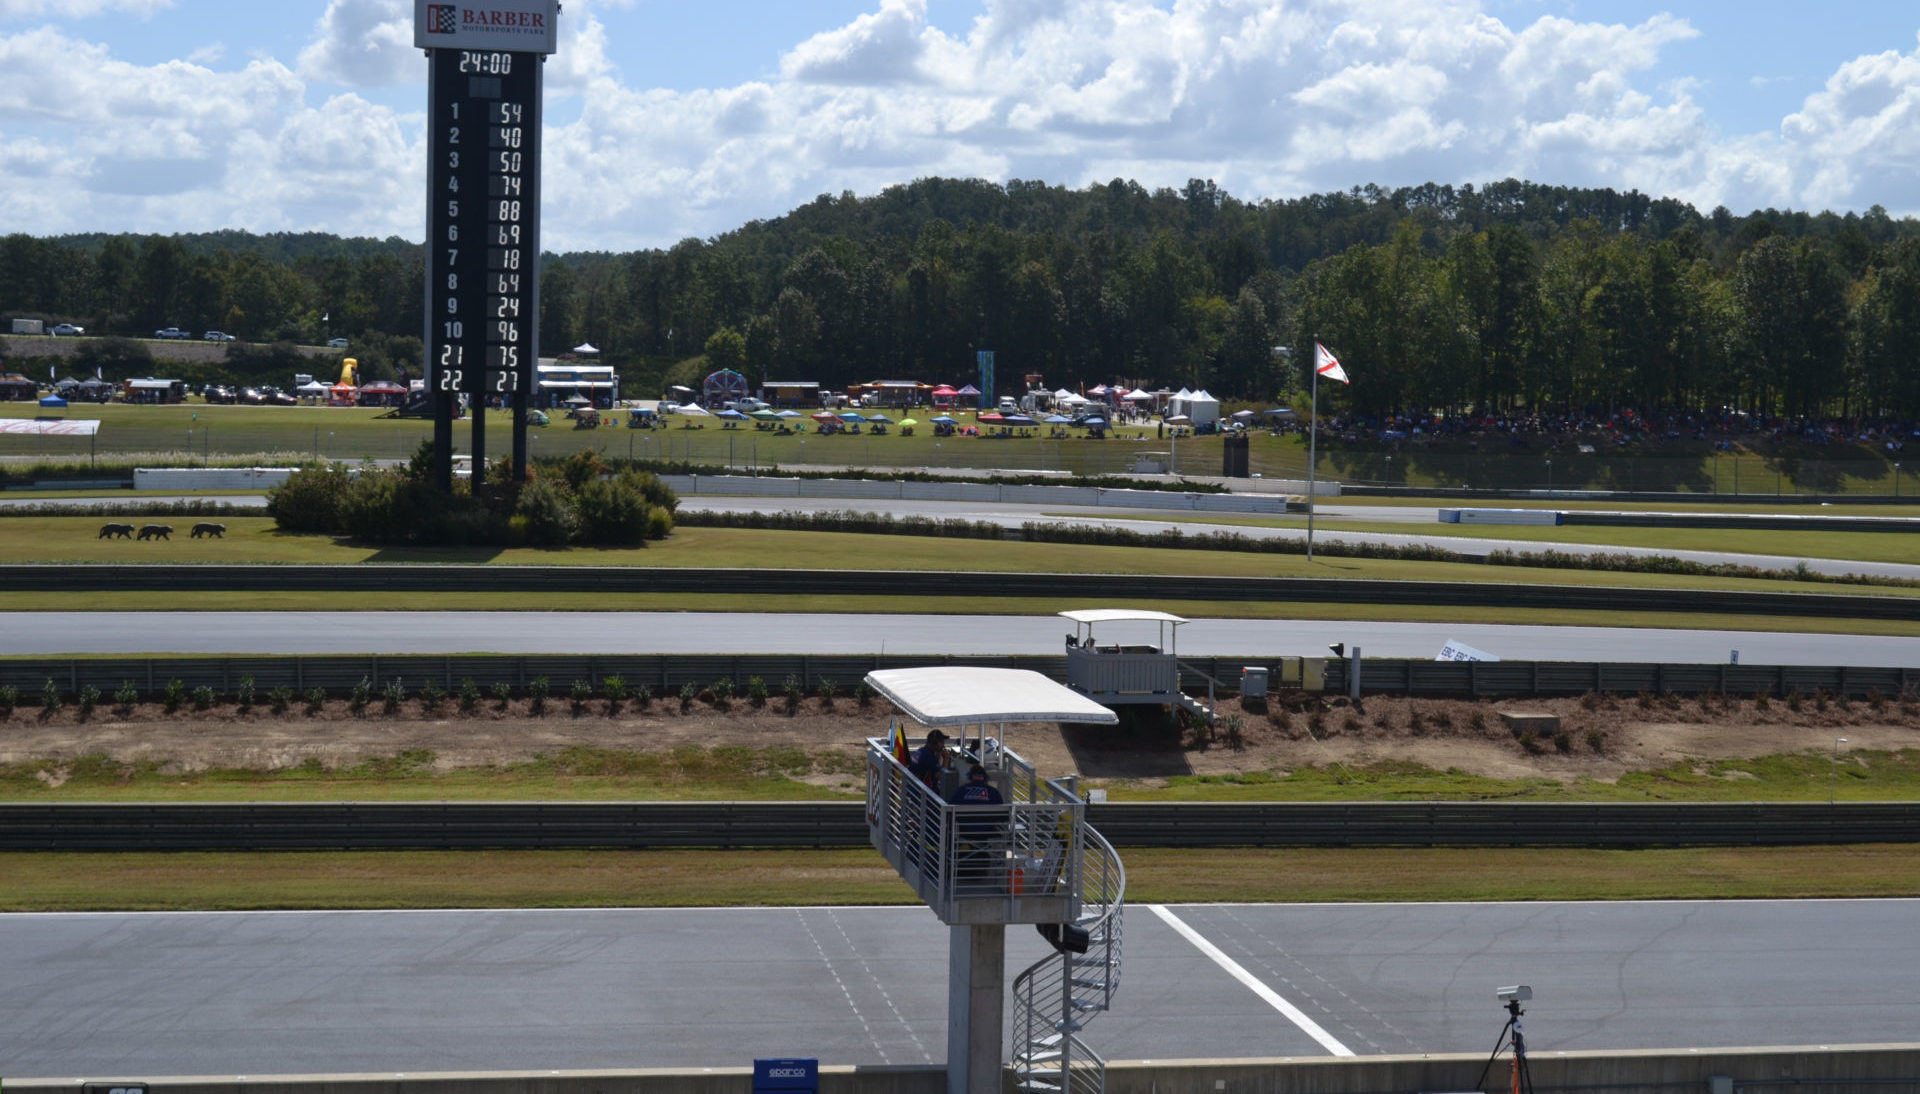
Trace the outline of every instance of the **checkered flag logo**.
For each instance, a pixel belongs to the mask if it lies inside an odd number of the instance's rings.
[[[427,9],[427,34],[452,34],[456,32],[458,16],[456,4],[428,4]]]

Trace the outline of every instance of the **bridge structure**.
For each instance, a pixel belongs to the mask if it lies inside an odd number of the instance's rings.
[[[1088,1018],[1109,1007],[1119,981],[1125,878],[1122,861],[1107,840],[1088,824],[1074,777],[1044,779],[1003,741],[1007,724],[1026,722],[1115,724],[1115,712],[1033,671],[1000,668],[934,667],[880,670],[867,674],[867,683],[928,733],[911,741],[902,728],[868,741],[866,815],[871,843],[949,929],[947,1094],[998,1094],[1002,1089],[1005,997],[1006,926],[1031,923],[1055,950],[1014,977],[1012,1066],[1015,1088],[1035,1094],[1102,1094],[1106,1062],[1077,1036]],[[909,749],[949,726],[957,729],[955,763],[927,782],[909,769]],[[997,805],[955,802],[960,767],[980,767],[1002,800]]]

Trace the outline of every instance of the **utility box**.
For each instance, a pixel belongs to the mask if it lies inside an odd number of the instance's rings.
[[[1242,700],[1250,698],[1265,699],[1269,693],[1268,669],[1264,666],[1245,666],[1241,672],[1240,693]]]
[[[1326,671],[1328,659],[1321,657],[1304,658],[1300,658],[1300,688],[1305,691],[1314,692],[1324,691],[1326,686]]]
[[[40,319],[16,318],[12,320],[11,333],[17,335],[41,335],[45,333],[44,321]]]
[[[1222,456],[1222,476],[1233,478],[1250,478],[1250,457],[1249,438],[1243,433],[1229,434],[1223,439]]]

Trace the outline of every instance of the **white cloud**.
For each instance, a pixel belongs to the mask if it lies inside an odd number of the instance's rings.
[[[1246,199],[1346,189],[1358,183],[1482,182],[1507,177],[1669,194],[1702,206],[1857,207],[1880,200],[1897,213],[1920,211],[1920,50],[1850,59],[1771,135],[1718,132],[1685,76],[1652,87],[1649,76],[1670,46],[1697,36],[1686,22],[1664,14],[1630,26],[1546,16],[1509,26],[1470,0],[993,0],[963,34],[931,27],[925,0],[875,0],[868,14],[794,44],[770,81],[688,92],[646,88],[644,72],[628,74],[597,13],[633,0],[568,0],[559,54],[546,67],[549,103],[544,184],[546,244],[554,249],[647,247],[721,232],[846,188],[861,193],[931,175],[1033,178],[1076,187],[1121,176],[1155,188],[1207,176]],[[293,70],[270,58],[218,73],[219,54],[149,68],[125,64],[103,47],[46,28],[0,37],[0,219],[39,230],[281,228],[419,236],[423,117],[361,96],[425,83],[407,0],[329,0]],[[0,0],[0,13],[35,7],[35,0]]]
[[[21,19],[51,17],[73,19],[89,17],[107,12],[127,12],[143,19],[173,6],[173,0],[0,0],[0,19]]]
[[[301,51],[296,69],[304,79],[360,88],[370,88],[425,81],[425,64],[413,41],[414,6],[406,0],[330,0],[316,27],[316,38]]]

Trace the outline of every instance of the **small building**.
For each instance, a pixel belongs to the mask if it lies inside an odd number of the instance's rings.
[[[185,382],[178,380],[151,377],[126,380],[123,387],[123,400],[138,404],[175,404],[184,402],[186,395]]]
[[[1183,693],[1177,649],[1177,629],[1189,620],[1160,611],[1123,609],[1066,610],[1057,614],[1075,624],[1075,630],[1066,635],[1067,687],[1105,706],[1150,704],[1182,707],[1212,723],[1212,704],[1203,704]],[[1097,624],[1151,623],[1157,626],[1157,641],[1101,642],[1093,633]]]
[[[38,398],[38,388],[36,383],[25,375],[11,373],[0,376],[0,401],[32,401]]]
[[[864,384],[848,385],[847,395],[861,405],[903,409],[928,403],[931,386],[912,381],[886,380],[875,380]]]
[[[768,381],[763,383],[760,390],[762,400],[775,407],[810,407],[822,405],[820,385],[818,381]]]
[[[536,369],[535,408],[550,409],[566,405],[567,400],[576,396],[588,399],[595,408],[610,409],[618,400],[618,377],[611,365],[592,364],[576,361],[561,361],[542,359]]]

